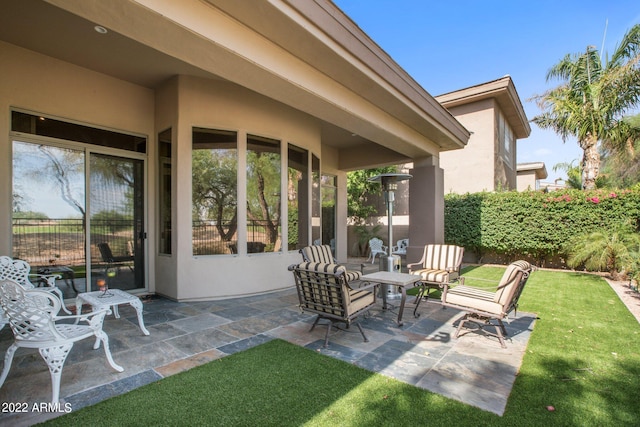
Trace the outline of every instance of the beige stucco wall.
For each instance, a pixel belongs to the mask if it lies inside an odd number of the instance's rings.
[[[171,290],[171,284],[161,285],[161,289],[170,289],[168,296],[183,300],[219,298],[256,293],[279,289],[293,285],[293,278],[286,266],[301,260],[298,251],[255,254],[243,254],[244,246],[239,244],[240,254],[201,256],[192,256],[191,226],[191,135],[193,126],[237,131],[239,144],[238,206],[246,206],[246,164],[243,151],[247,133],[281,140],[284,162],[288,142],[307,149],[321,158],[320,124],[317,120],[305,114],[231,83],[185,76],[179,76],[177,86],[178,96],[177,149],[174,167],[177,172],[176,217],[176,228],[177,240],[174,254],[177,268],[177,287]],[[239,208],[239,224],[246,223],[246,211]],[[239,226],[239,241],[246,241],[246,228]],[[284,220],[282,235],[287,236],[287,224]],[[322,167],[331,167],[330,160],[323,160]],[[282,213],[286,212],[286,199],[283,199]],[[286,186],[281,192],[286,195]],[[286,163],[281,170],[286,171]]]
[[[0,156],[3,160],[0,170],[0,199],[4,208],[0,210],[0,254],[11,255],[11,142],[9,136],[9,111],[13,107],[87,124],[148,136],[147,182],[148,290],[181,300],[220,298],[264,292],[294,285],[287,266],[301,259],[297,251],[268,253],[193,257],[191,247],[191,132],[193,126],[235,130],[242,142],[248,133],[277,139],[282,142],[283,170],[286,170],[285,156],[288,142],[304,148],[321,158],[322,172],[338,176],[338,218],[346,218],[346,174],[338,169],[339,156],[336,150],[324,146],[327,156],[323,156],[319,121],[308,115],[233,84],[221,81],[182,76],[171,79],[154,91],[8,44],[0,42],[0,58],[3,64],[0,90]],[[157,133],[170,127],[173,131],[174,210],[173,219],[174,250],[172,255],[157,255],[156,240],[157,229],[156,146]],[[244,172],[238,176],[240,201],[246,198]],[[346,259],[346,241],[339,238],[337,244],[338,256]],[[337,236],[346,236],[346,225],[338,222]],[[283,235],[287,235],[287,224],[284,220]],[[240,210],[241,224],[246,213]],[[241,159],[240,171],[246,171]],[[241,237],[247,230],[240,228]]]
[[[470,104],[449,108],[451,114],[472,134],[467,145],[464,149],[440,153],[440,166],[444,171],[444,194],[454,192],[459,194],[479,192],[485,190],[490,191],[494,190],[495,150],[496,137],[495,126],[495,103],[493,99],[488,99]]]
[[[517,191],[536,190],[536,171],[526,171],[517,173]]]
[[[0,156],[2,164],[0,168],[0,255],[11,255],[11,170],[12,146],[10,136],[10,111],[12,107],[101,127],[148,136],[148,157],[155,158],[154,117],[154,91],[48,57],[0,41],[0,137]],[[153,200],[154,188],[152,179],[147,179],[148,209],[148,218],[153,218],[155,212]],[[150,257],[148,275],[149,290],[154,291],[154,258]],[[153,248],[155,236],[153,228],[148,228],[148,248]],[[148,176],[154,176],[155,164],[149,161],[147,165]]]

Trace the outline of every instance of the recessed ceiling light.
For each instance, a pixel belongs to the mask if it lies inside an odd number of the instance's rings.
[[[95,31],[100,34],[106,34],[108,31],[105,27],[98,25],[97,24],[94,28]]]

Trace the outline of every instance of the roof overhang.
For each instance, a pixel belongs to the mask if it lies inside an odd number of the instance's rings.
[[[531,134],[531,129],[515,86],[509,75],[499,79],[463,89],[437,96],[435,97],[444,107],[449,109],[457,106],[469,104],[487,99],[494,98],[497,102],[511,127],[515,133],[517,139],[527,138]]]
[[[517,174],[531,173],[535,173],[536,179],[547,179],[548,175],[545,164],[544,162],[531,162],[527,163],[521,163],[517,164]]]
[[[318,118],[323,126],[323,143],[351,153],[375,145],[394,154],[400,161],[436,155],[441,151],[464,147],[469,137],[468,131],[329,0],[264,0],[247,3],[234,0],[188,0],[161,2],[154,0],[22,0],[18,2],[5,2],[0,19],[0,40],[152,89],[172,76],[183,74],[230,81]],[[92,29],[98,24],[108,30],[108,34],[99,34]],[[356,162],[350,168],[364,167]]]

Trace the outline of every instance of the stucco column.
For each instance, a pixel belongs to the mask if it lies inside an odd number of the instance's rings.
[[[407,250],[407,262],[416,262],[420,259],[425,244],[432,243],[444,243],[444,172],[437,163],[437,158],[429,158],[419,162],[414,162],[414,168],[409,172],[413,176],[409,183],[409,246]]]

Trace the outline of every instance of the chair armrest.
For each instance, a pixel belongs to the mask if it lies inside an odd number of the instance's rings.
[[[38,279],[43,280],[47,283],[47,286],[52,287],[56,287],[55,282],[55,280],[60,279],[63,277],[59,274],[41,274],[31,273],[30,272],[29,277],[34,277]]]
[[[369,282],[365,280],[360,280],[349,283],[347,283],[347,286],[352,290],[366,290],[375,288],[378,284],[377,282]]]
[[[112,313],[111,309],[107,307],[84,314],[71,315],[59,316],[55,316],[53,320],[55,321],[68,320],[89,321],[95,316],[103,314],[108,315]]]
[[[446,301],[447,294],[449,290],[451,284],[448,282],[446,282],[442,284],[442,291],[440,299],[444,302]],[[462,280],[461,284],[463,284],[463,279],[461,276],[460,280]]]
[[[422,268],[423,266],[422,262],[417,262],[415,263],[410,263],[406,264],[406,266],[410,273],[416,267]]]

